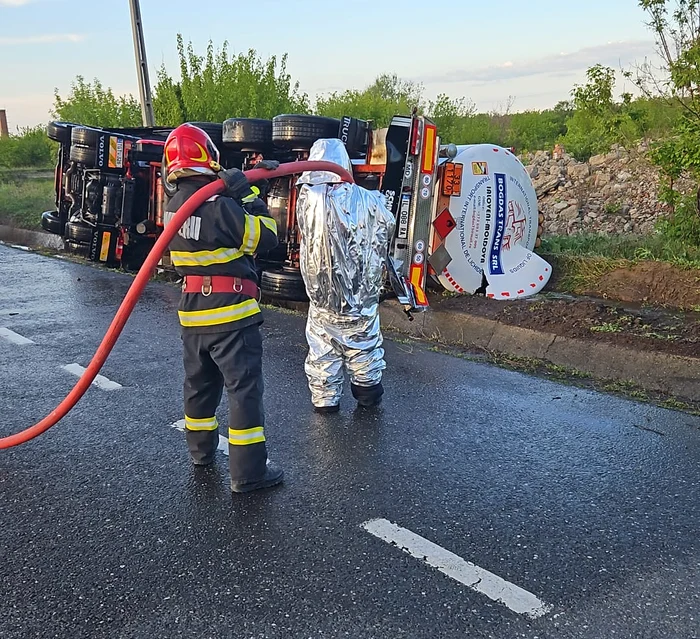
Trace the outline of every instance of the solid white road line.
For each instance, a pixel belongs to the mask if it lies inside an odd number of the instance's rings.
[[[101,375],[97,375],[91,384],[103,390],[116,390],[121,388],[123,386]],[[79,377],[85,372],[85,368],[76,363],[62,366],[62,369]]]
[[[217,450],[224,452],[224,454],[228,456],[229,452],[228,441],[226,437],[219,435],[219,442],[217,448]],[[178,430],[184,433],[185,429],[185,420],[181,419],[170,425],[170,427]]]
[[[35,342],[16,333],[4,327],[0,327],[0,336],[10,342],[17,345],[22,345],[35,344]]]
[[[17,249],[29,252],[32,250],[28,247],[23,245],[20,245],[12,244],[11,247]]]
[[[551,606],[547,605],[533,594],[470,562],[426,539],[385,519],[373,519],[362,524],[363,528],[373,535],[397,547],[416,558],[421,559],[444,574],[504,605],[515,612],[533,618],[541,617],[551,610]]]

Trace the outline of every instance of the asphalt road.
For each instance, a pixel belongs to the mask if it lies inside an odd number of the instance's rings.
[[[121,389],[93,388],[60,424],[33,442],[0,453],[0,638],[165,637],[434,638],[700,638],[700,419],[439,354],[417,344],[388,342],[385,403],[376,411],[357,411],[348,391],[338,416],[313,415],[302,367],[305,351],[302,317],[265,311],[266,431],[272,458],[284,465],[287,479],[283,487],[247,495],[231,495],[224,453],[213,468],[198,471],[188,462],[183,433],[171,426],[181,418],[182,352],[176,315],[178,289],[172,285],[152,283],[101,373]],[[78,380],[62,366],[87,365],[132,278],[0,245],[0,393],[2,408],[0,435],[10,434],[44,417]],[[224,404],[218,418],[227,423]]]

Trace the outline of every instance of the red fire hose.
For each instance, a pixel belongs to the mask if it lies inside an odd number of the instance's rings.
[[[195,211],[201,205],[212,196],[223,192],[225,186],[223,180],[216,180],[196,192],[178,211],[164,229],[134,279],[101,343],[87,368],[74,387],[62,402],[46,417],[34,425],[16,434],[0,438],[0,449],[10,448],[26,442],[42,434],[61,420],[77,403],[89,387],[107,359],[141,294],[169,243],[184,223]],[[334,163],[318,161],[303,161],[284,164],[273,170],[255,169],[244,172],[251,184],[259,180],[311,171],[328,171],[336,174],[345,182],[354,182],[352,175]]]

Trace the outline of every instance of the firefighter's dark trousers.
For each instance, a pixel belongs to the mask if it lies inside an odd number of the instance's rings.
[[[207,464],[213,460],[219,441],[218,423],[215,415],[225,386],[230,410],[229,418],[228,443],[231,480],[237,482],[255,481],[265,475],[267,458],[264,429],[262,358],[262,340],[258,324],[232,331],[210,334],[183,334],[185,379],[184,396],[187,445],[194,463]]]

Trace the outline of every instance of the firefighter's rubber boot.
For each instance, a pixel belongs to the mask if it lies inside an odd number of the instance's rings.
[[[369,407],[377,405],[381,402],[384,391],[381,381],[379,383],[372,386],[362,386],[351,384],[351,388],[352,394],[360,407]]]
[[[314,406],[313,410],[317,413],[322,414],[329,414],[338,413],[340,409],[339,403],[338,405],[318,406]]]
[[[245,493],[274,486],[283,482],[284,476],[283,469],[275,464],[268,461],[265,474],[261,479],[245,482],[231,481],[231,490],[235,493]]]

